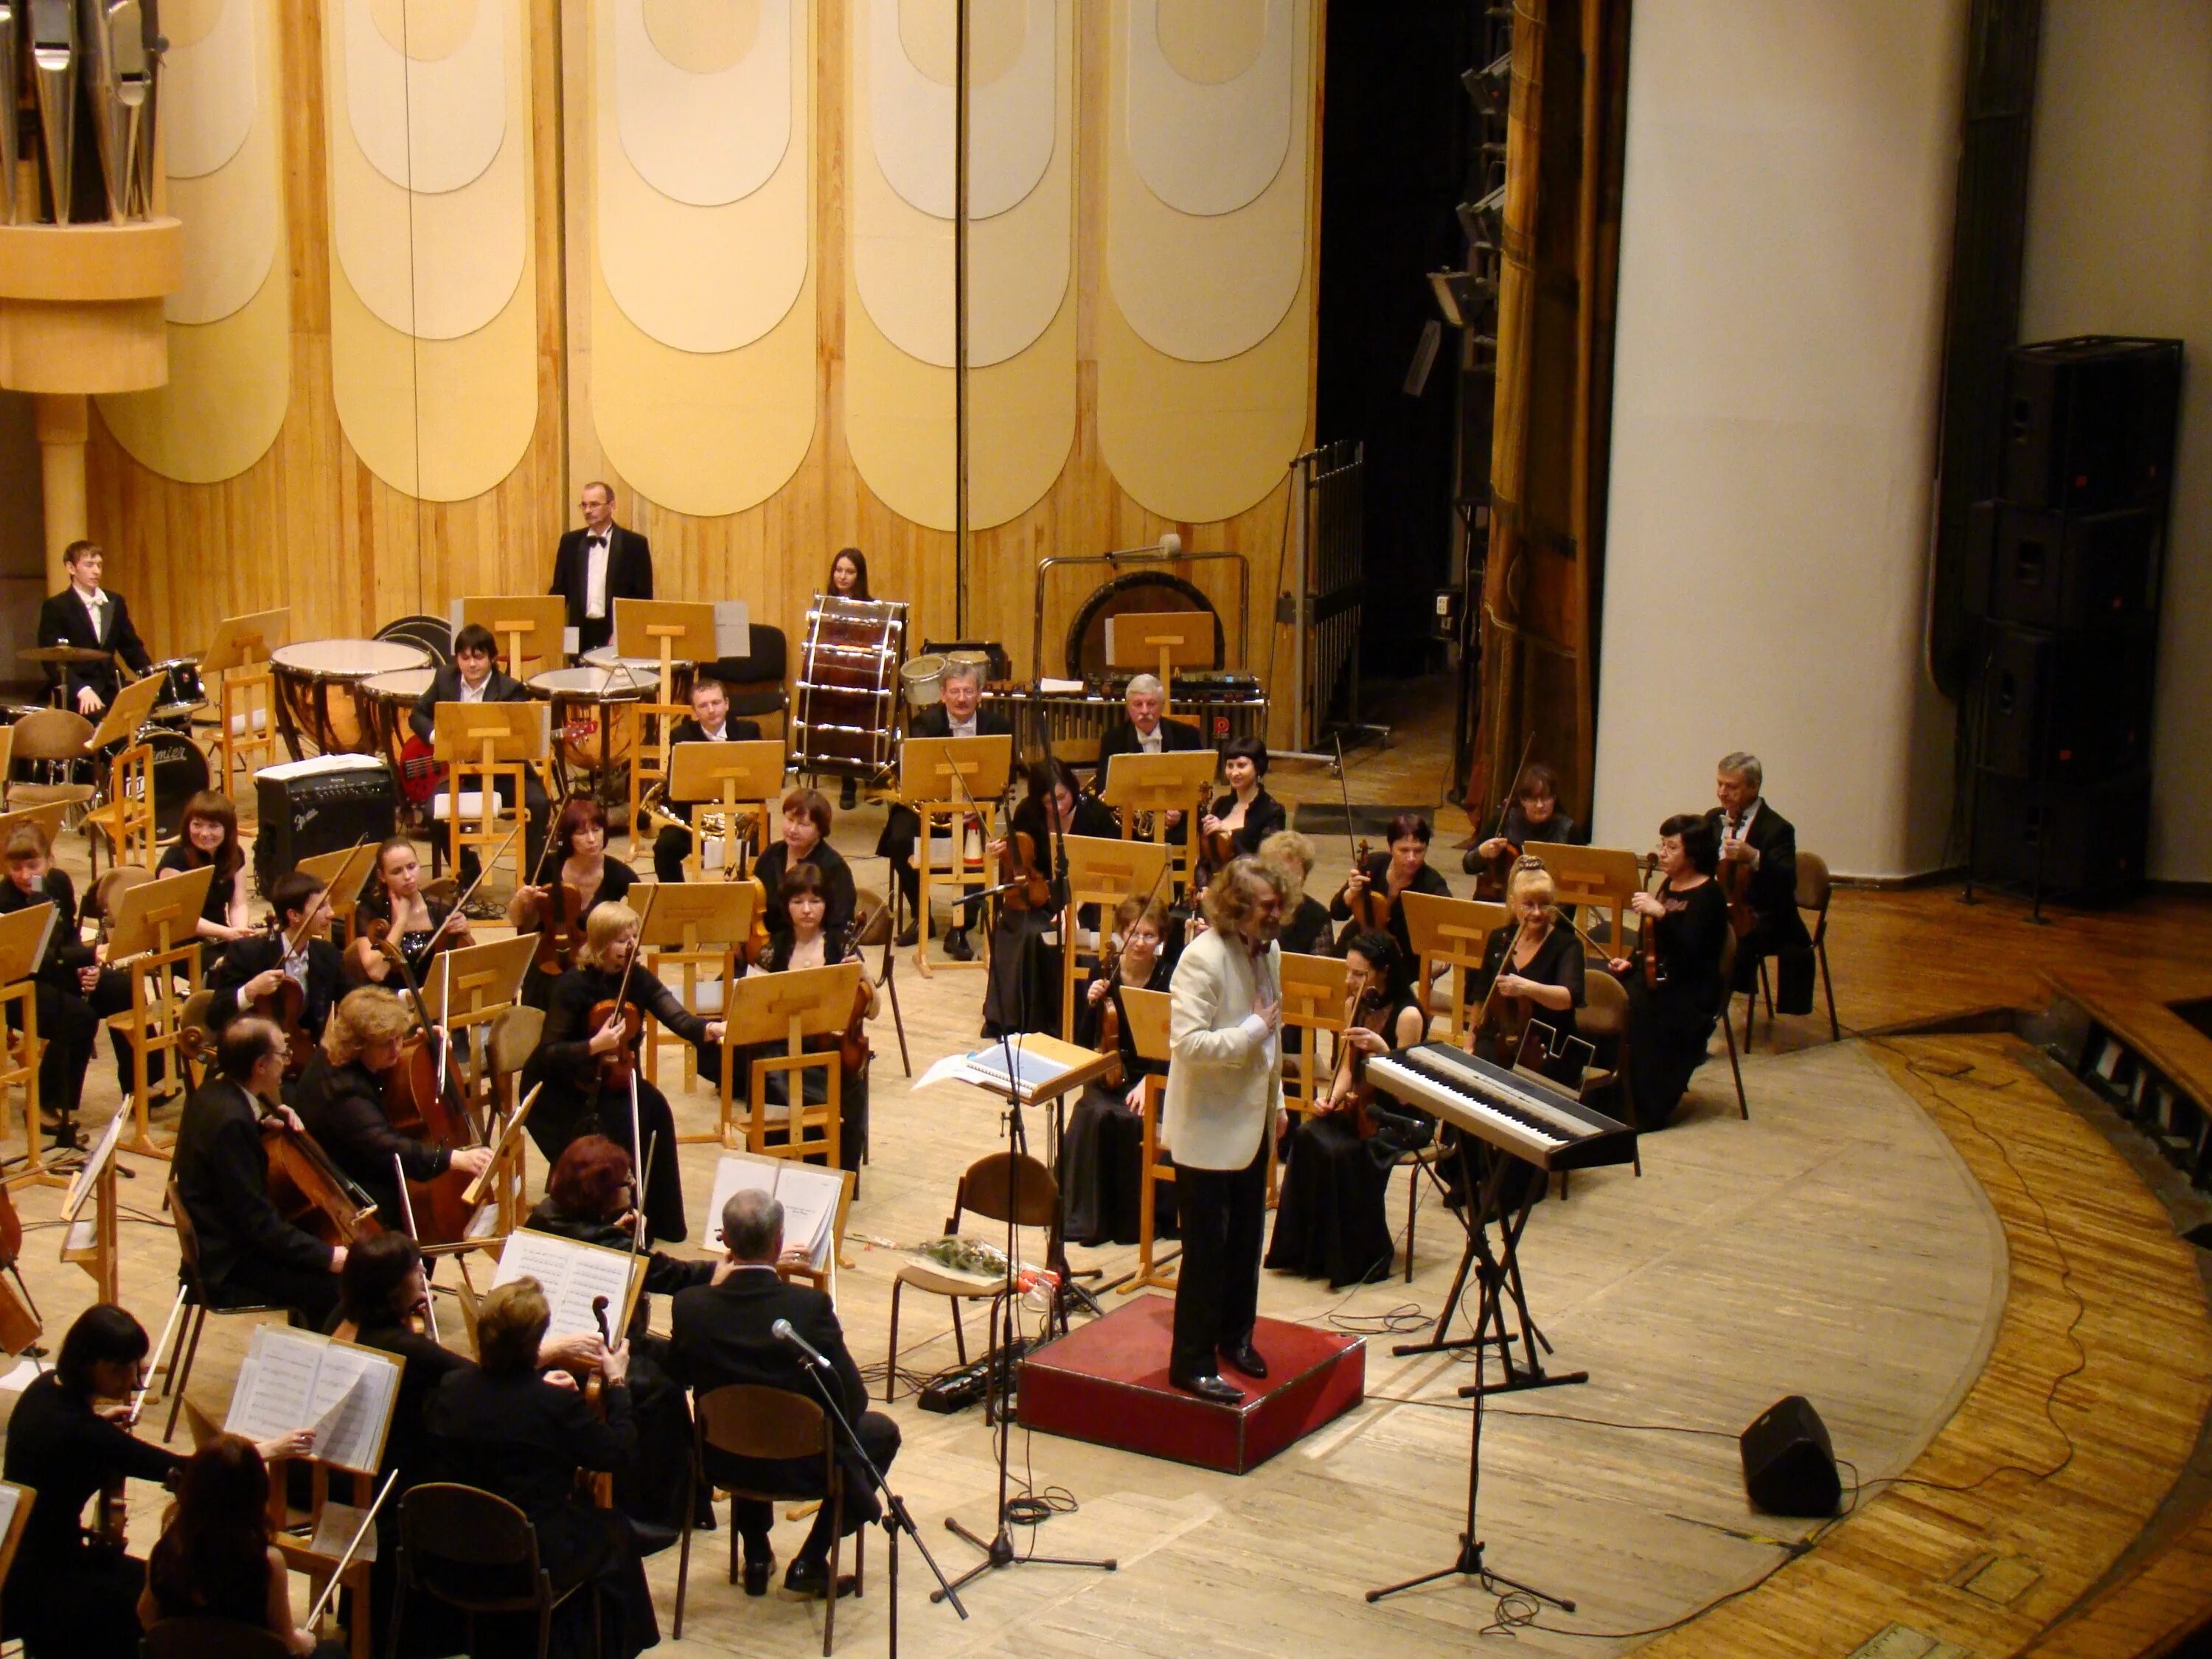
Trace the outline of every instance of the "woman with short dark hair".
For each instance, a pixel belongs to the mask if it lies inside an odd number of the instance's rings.
[[[1233,855],[1255,855],[1267,837],[1287,828],[1288,816],[1285,808],[1263,787],[1269,763],[1266,743],[1255,737],[1236,737],[1224,741],[1220,749],[1223,777],[1229,791],[1217,799],[1201,820],[1201,830],[1209,836],[1219,830],[1231,835]]]
[[[1653,930],[1659,969],[1657,985],[1645,985],[1639,948],[1635,956],[1613,958],[1608,965],[1626,987],[1630,1002],[1627,1079],[1635,1127],[1642,1132],[1663,1128],[1670,1121],[1698,1066],[1703,1064],[1723,998],[1722,963],[1729,937],[1726,899],[1713,876],[1719,854],[1714,825],[1702,814],[1676,814],[1662,823],[1656,860],[1665,878],[1655,892],[1637,892],[1629,901],[1643,927]]]
[[[1442,874],[1426,861],[1433,831],[1426,817],[1411,812],[1395,815],[1385,830],[1386,853],[1370,854],[1364,866],[1356,864],[1329,907],[1331,920],[1342,923],[1355,915],[1355,901],[1370,894],[1382,900],[1381,926],[1389,933],[1407,963],[1417,962],[1401,899],[1407,890],[1442,896],[1450,896],[1449,885]],[[1340,931],[1337,942],[1341,948],[1362,927]]]
[[[224,947],[248,933],[246,895],[238,878],[245,861],[235,807],[227,796],[212,790],[201,790],[189,798],[183,811],[178,840],[163,854],[156,866],[156,874],[167,875],[209,867],[213,872],[196,928],[203,945],[204,969],[219,959]]]
[[[768,847],[752,867],[763,891],[763,908],[771,933],[777,927],[781,908],[778,890],[787,872],[811,864],[823,877],[828,905],[823,928],[831,938],[842,938],[855,911],[855,884],[849,866],[830,843],[835,815],[827,798],[813,788],[793,788],[781,802],[782,838]]]

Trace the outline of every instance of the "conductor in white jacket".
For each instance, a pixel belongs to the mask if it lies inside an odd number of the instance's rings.
[[[1203,903],[1209,928],[1185,949],[1171,980],[1170,1066],[1164,1094],[1164,1128],[1176,1163],[1182,1258],[1176,1292],[1170,1379],[1173,1385],[1226,1405],[1241,1403],[1243,1392],[1220,1375],[1216,1357],[1250,1378],[1265,1377],[1266,1363],[1253,1345],[1264,1220],[1267,1134],[1275,1121],[1282,1096],[1279,930],[1287,897],[1286,878],[1271,866],[1240,857],[1209,884]]]

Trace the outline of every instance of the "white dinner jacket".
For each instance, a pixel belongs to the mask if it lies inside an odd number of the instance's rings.
[[[1164,1104],[1164,1133],[1178,1165],[1215,1170],[1243,1170],[1256,1155],[1279,1107],[1282,1091],[1280,1031],[1256,1038],[1243,1024],[1261,1000],[1280,1000],[1279,945],[1271,943],[1258,963],[1240,939],[1211,928],[1184,949],[1170,983],[1170,1060]]]

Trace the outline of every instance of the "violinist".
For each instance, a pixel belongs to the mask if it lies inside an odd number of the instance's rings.
[[[1364,1077],[1367,1060],[1422,1042],[1427,1022],[1413,994],[1409,964],[1389,934],[1370,931],[1354,934],[1346,945],[1347,1026],[1336,1048],[1335,1070],[1312,1112],[1287,1129],[1285,1158],[1275,1224],[1264,1266],[1307,1277],[1326,1276],[1334,1289],[1387,1277],[1395,1255],[1395,1239],[1384,1213],[1384,1189],[1400,1152],[1426,1140],[1427,1119],[1376,1092]]]
[[[718,1267],[712,1261],[684,1260],[654,1249],[647,1251],[641,1292],[623,1336],[631,1349],[629,1380],[639,1455],[628,1469],[616,1471],[615,1502],[641,1528],[655,1528],[672,1541],[681,1528],[685,1477],[694,1439],[688,1396],[665,1373],[666,1340],[652,1334],[650,1298],[714,1282]],[[634,1174],[628,1153],[605,1136],[594,1134],[572,1140],[547,1176],[546,1193],[524,1224],[532,1230],[626,1252],[633,1249],[635,1220]],[[711,1516],[709,1494],[700,1493],[700,1515]]]
[[[1536,860],[1524,856],[1509,882],[1507,902],[1515,925],[1492,932],[1482,966],[1472,975],[1468,995],[1489,1012],[1481,1027],[1468,1031],[1469,1049],[1510,1068],[1528,1019],[1550,1026],[1561,1042],[1574,1036],[1576,1012],[1584,1001],[1584,951],[1572,927],[1559,919],[1553,878]]]
[[[695,679],[690,695],[691,714],[678,723],[670,734],[672,745],[679,746],[688,743],[714,743],[760,740],[763,732],[757,721],[730,718],[728,690],[720,681],[702,676]],[[694,846],[693,830],[688,828],[696,809],[694,802],[667,801],[661,810],[684,821],[683,824],[665,824],[654,842],[653,856],[656,879],[672,884],[684,880],[684,866]]]
[[[544,857],[549,870],[533,874],[532,884],[518,889],[509,902],[507,916],[518,933],[544,933],[553,925],[577,939],[592,911],[602,902],[623,902],[638,877],[624,860],[607,856],[608,826],[605,809],[592,798],[574,795],[564,803]],[[550,960],[544,951],[526,980],[521,999],[527,1006],[546,1007],[555,981],[572,963],[565,954]]]
[[[1218,830],[1231,835],[1232,855],[1257,854],[1264,840],[1288,826],[1286,810],[1267,793],[1262,781],[1269,767],[1266,743],[1254,737],[1231,738],[1221,745],[1223,775],[1230,793],[1216,799],[1200,826],[1209,837]]]
[[[1139,1058],[1121,994],[1125,988],[1165,992],[1174,967],[1163,948],[1167,922],[1163,906],[1133,895],[1120,903],[1114,920],[1110,961],[1091,977],[1078,1010],[1078,1045],[1102,1050],[1108,1046],[1102,1033],[1109,1008],[1121,1068],[1118,1083],[1102,1079],[1087,1085],[1068,1114],[1060,1144],[1059,1182],[1064,1205],[1062,1235],[1068,1243],[1089,1245],[1136,1243],[1139,1240],[1143,1159],[1141,1109],[1146,1077],[1167,1074],[1167,1064]],[[1155,1236],[1175,1237],[1174,1186],[1160,1181],[1156,1190]]]
[[[1717,837],[1708,817],[1680,813],[1662,823],[1656,866],[1665,878],[1655,892],[1637,892],[1629,902],[1656,942],[1656,963],[1648,972],[1637,958],[1614,957],[1608,966],[1626,985],[1630,1000],[1628,1075],[1636,1128],[1645,1133],[1666,1127],[1705,1054],[1724,995],[1720,967],[1728,933],[1727,903],[1714,874],[1717,861]]]
[[[294,1625],[289,1595],[289,1566],[276,1545],[270,1515],[270,1467],[253,1442],[224,1432],[198,1448],[177,1473],[176,1496],[147,1565],[146,1584],[137,1606],[146,1631],[181,1620],[217,1620],[267,1632],[287,1651],[305,1659],[320,1650],[314,1632]]]
[[[1510,874],[1510,863],[1531,842],[1587,846],[1589,830],[1559,809],[1559,777],[1550,766],[1533,762],[1522,769],[1506,802],[1486,836],[1465,854],[1463,867],[1468,874],[1504,866]]]
[[[846,936],[826,932],[828,902],[823,878],[817,868],[803,863],[786,875],[777,889],[778,912],[769,917],[770,940],[760,960],[747,969],[747,978],[765,973],[832,966],[860,957]],[[844,1168],[857,1173],[866,1154],[869,1117],[867,1067],[865,1060],[860,1066],[842,1068],[840,1086],[840,1162]],[[879,1012],[880,993],[862,966],[866,1019]],[[770,1073],[765,1086],[770,1101],[787,1103],[787,1073]],[[808,1073],[805,1087],[810,1104],[818,1103],[823,1084],[815,1073]],[[750,1052],[732,1059],[738,1078],[749,1075]]]
[[[680,1243],[687,1234],[673,1116],[665,1094],[637,1073],[637,1052],[648,1018],[696,1048],[700,1073],[718,1085],[721,1074],[724,1023],[694,1015],[653,973],[629,971],[640,927],[640,915],[622,902],[608,902],[593,908],[574,967],[561,976],[552,992],[539,1045],[523,1068],[522,1090],[541,1090],[526,1127],[548,1162],[556,1162],[571,1141],[586,1133],[603,1133],[637,1159],[642,1152],[632,1147],[631,1085],[635,1081],[638,1139],[657,1147],[648,1170],[643,1202],[649,1238]]]
[[[9,1628],[33,1659],[137,1659],[142,1633],[136,1603],[145,1582],[145,1562],[129,1554],[119,1504],[101,1531],[82,1525],[87,1501],[131,1479],[170,1483],[183,1460],[131,1433],[146,1382],[150,1340],[138,1321],[121,1307],[100,1303],[86,1310],[69,1328],[54,1368],[38,1376],[25,1388],[7,1426],[3,1476],[37,1492],[3,1594]],[[302,1431],[258,1446],[264,1458],[301,1455],[312,1449],[312,1433]]]
[[[1796,850],[1794,825],[1763,799],[1763,766],[1756,756],[1737,751],[1721,759],[1717,772],[1717,807],[1705,814],[1719,844],[1717,872],[1749,909],[1752,925],[1739,940],[1732,989],[1747,993],[1755,988],[1760,961],[1770,955],[1778,960],[1773,1003],[1779,1012],[1798,1014],[1812,1012],[1815,969],[1810,936],[1796,903]]]
[[[1370,854],[1364,864],[1356,860],[1345,884],[1332,901],[1329,915],[1337,922],[1357,919],[1355,927],[1340,934],[1340,939],[1348,939],[1352,933],[1380,927],[1390,933],[1407,963],[1415,960],[1400,896],[1407,890],[1449,897],[1450,890],[1443,875],[1426,861],[1433,830],[1426,818],[1416,813],[1401,813],[1391,819],[1386,832],[1387,854]],[[1376,913],[1361,917],[1363,908]]]
[[[830,936],[841,938],[853,918],[856,903],[854,882],[849,866],[830,843],[834,815],[827,798],[813,788],[793,788],[781,802],[782,840],[769,847],[753,866],[763,895],[763,908],[773,932],[781,914],[777,889],[787,872],[804,864],[814,866],[823,878],[827,909],[824,928]]]
[[[479,623],[468,623],[454,633],[452,664],[441,666],[409,714],[409,728],[425,744],[434,739],[436,709],[441,703],[513,702],[531,701],[531,689],[496,666],[497,641],[489,629]],[[544,837],[549,804],[534,768],[524,769],[526,822],[524,835],[526,867],[535,869]],[[474,882],[477,869],[477,854],[473,846],[463,848],[458,874],[464,886]],[[497,787],[502,807],[514,808],[512,781],[501,779]],[[439,793],[449,793],[441,782]]]
[[[414,1015],[398,996],[380,987],[365,986],[347,993],[332,1012],[314,1057],[299,1082],[295,1096],[299,1118],[336,1165],[375,1200],[380,1223],[386,1229],[407,1231],[407,1206],[400,1182],[401,1168],[409,1181],[426,1182],[455,1170],[473,1179],[489,1164],[491,1150],[481,1146],[454,1149],[404,1136],[394,1128],[386,1105],[386,1076],[400,1065],[404,1042],[414,1029]]]
[[[270,895],[271,915],[269,928],[237,943],[207,978],[213,998],[208,1018],[210,1027],[218,1033],[240,1015],[275,996],[287,981],[301,988],[300,1024],[318,1042],[343,988],[343,962],[328,935],[332,917],[325,882],[319,877],[296,871],[277,880]]]
[[[983,672],[979,663],[947,660],[940,681],[940,702],[919,711],[910,720],[910,737],[936,738],[1009,735],[1012,729],[999,709],[981,706]],[[920,817],[908,805],[893,804],[875,850],[888,860],[908,911],[917,917],[896,939],[900,948],[911,947],[918,941],[920,879],[915,857],[920,831]],[[956,908],[956,926],[943,939],[947,956],[955,961],[972,960],[974,950]]]
[[[454,907],[445,899],[430,897],[422,892],[420,861],[410,838],[397,836],[380,845],[368,891],[361,897],[355,915],[356,941],[348,949],[345,963],[349,981],[385,985],[398,978],[398,968],[371,944],[372,923],[380,923],[419,984],[428,966],[434,939],[438,947],[462,948],[476,943],[465,916],[446,923]]]
[[[186,1101],[173,1153],[173,1172],[177,1195],[198,1240],[200,1278],[212,1307],[264,1305],[285,1307],[297,1322],[318,1330],[338,1300],[338,1282],[348,1253],[290,1224],[270,1200],[261,1119],[272,1110],[297,1132],[301,1120],[280,1101],[286,1050],[281,1032],[272,1022],[251,1016],[229,1019],[217,1041],[216,1073]]]
[[[125,973],[102,967],[80,940],[76,899],[68,875],[52,864],[45,836],[27,822],[13,830],[0,854],[8,878],[0,883],[0,914],[10,914],[35,903],[51,904],[56,913],[53,929],[36,971],[35,1007],[43,1049],[40,1061],[40,1100],[58,1149],[79,1145],[74,1119],[82,1095],[83,1080],[102,1020],[132,1006],[129,977]],[[131,1051],[120,1030],[110,1030],[121,1093],[129,1095],[132,1081]]]
[[[195,931],[203,946],[204,969],[211,971],[229,944],[249,936],[247,896],[239,877],[245,862],[234,805],[223,793],[204,789],[191,795],[184,807],[179,839],[164,852],[156,866],[157,875],[169,875],[211,866],[213,872]]]
[[[1080,794],[1072,768],[1056,758],[1028,769],[1026,795],[1008,817],[1005,834],[986,848],[998,884],[1024,878],[1026,886],[999,895],[993,928],[988,981],[982,1010],[984,1036],[1031,1030],[1057,1030],[1060,999],[1058,957],[1060,913],[1042,893],[1049,889],[1060,839],[1066,836],[1111,836],[1117,833],[1112,812],[1094,798]],[[1078,918],[1079,927],[1096,927],[1096,911],[1087,905]]]

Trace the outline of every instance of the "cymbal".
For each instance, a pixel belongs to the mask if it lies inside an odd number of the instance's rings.
[[[18,653],[20,660],[53,665],[88,665],[110,661],[113,654],[110,649],[58,645],[22,649]]]

